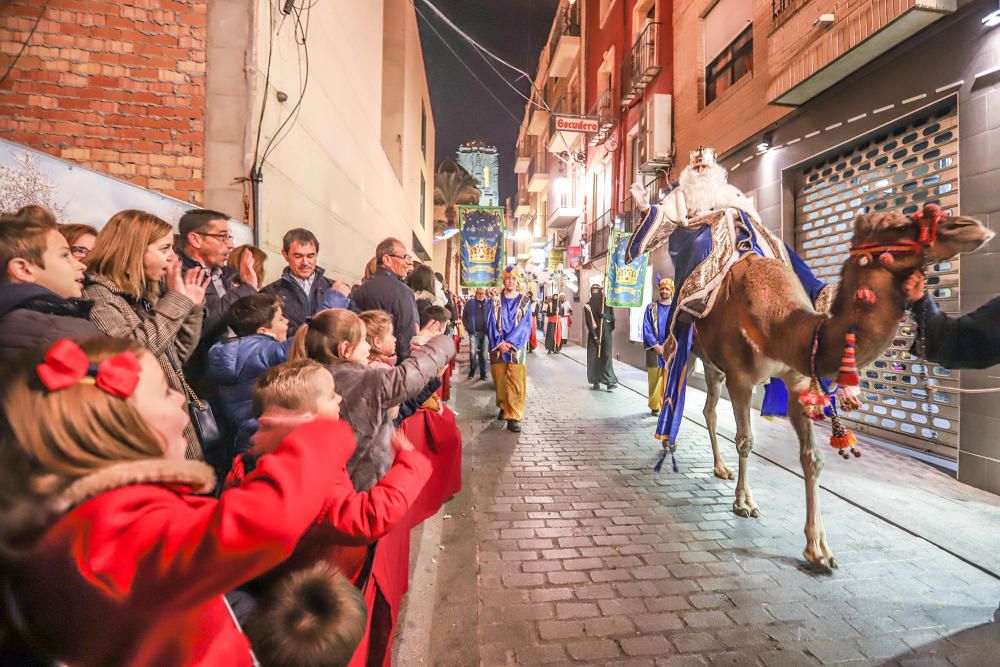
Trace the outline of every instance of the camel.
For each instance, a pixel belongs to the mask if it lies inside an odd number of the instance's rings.
[[[853,328],[857,339],[856,356],[859,369],[870,364],[891,344],[906,305],[901,284],[916,269],[978,248],[994,236],[979,221],[963,216],[943,216],[931,206],[912,219],[895,212],[860,215],[855,219],[852,255],[842,267],[839,290],[829,313],[817,313],[791,268],[781,261],[748,254],[731,269],[721,286],[712,311],[698,322],[692,353],[703,361],[708,391],[704,410],[715,458],[715,475],[725,478],[728,470],[718,454],[715,413],[723,381],[728,390],[737,423],[736,447],[740,459],[733,511],[744,518],[757,518],[761,512],[753,500],[748,480],[748,458],[754,444],[749,420],[752,388],[773,376],[784,380],[789,390],[788,415],[800,444],[800,461],[804,472],[807,504],[805,560],[821,568],[835,568],[839,565],[828,545],[819,507],[818,480],[825,460],[815,441],[812,423],[799,405],[798,396],[810,386],[810,355],[818,327],[823,323],[814,364],[819,378],[836,380],[847,331]]]

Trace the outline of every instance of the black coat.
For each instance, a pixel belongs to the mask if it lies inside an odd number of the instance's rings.
[[[290,271],[286,266],[280,279],[264,287],[262,291],[279,296],[283,302],[283,314],[289,320],[288,337],[293,336],[296,330],[310,317],[320,310],[320,306],[323,295],[332,287],[332,282],[324,276],[323,269],[316,267],[315,276],[308,295],[292,276]]]
[[[474,298],[467,302],[462,316],[463,324],[468,334],[479,333],[486,333],[486,304],[489,302],[485,299],[481,301]]]
[[[983,369],[1000,363],[1000,297],[995,298],[969,314],[954,319],[942,312],[932,296],[928,294],[913,305],[915,319],[926,340],[925,357],[930,361],[952,369]],[[916,342],[910,352],[916,355],[918,351]]]
[[[194,352],[184,367],[186,379],[201,390],[199,395],[207,389],[202,385],[201,378],[207,365],[207,354],[212,345],[228,337],[229,328],[225,320],[226,314],[234,302],[243,296],[254,294],[256,291],[252,286],[240,283],[238,271],[229,267],[223,267],[221,271],[221,281],[226,291],[225,295],[220,296],[213,281],[209,282],[206,290],[204,306],[205,310],[200,340]],[[182,252],[177,253],[181,259],[184,273],[193,268],[202,267],[200,263]]]
[[[65,299],[39,285],[24,283],[0,283],[0,361],[7,362],[24,350],[52,343],[62,338],[81,339],[105,336],[88,318],[93,303],[82,299]]]
[[[382,310],[388,313],[393,319],[395,335],[397,339],[396,352],[398,360],[402,361],[410,356],[410,342],[417,330],[419,319],[415,296],[412,290],[393,272],[385,268],[379,268],[357,291],[353,298],[352,307],[358,312],[369,310]]]

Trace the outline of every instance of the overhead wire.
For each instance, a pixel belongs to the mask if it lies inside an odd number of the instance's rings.
[[[13,58],[9,66],[0,79],[0,87],[5,82],[11,73],[14,67],[21,57],[32,39],[44,14],[45,14],[50,3],[50,0],[45,0],[44,4],[36,17],[31,29],[17,53]]]
[[[469,73],[500,106],[512,119],[519,123],[523,120],[508,109],[505,103],[497,97],[495,93],[478,75],[454,49],[445,38],[415,4],[414,7],[418,15],[456,59]]]
[[[265,147],[260,159],[261,166],[284,139],[291,133],[292,124],[299,115],[308,85],[310,65],[307,41],[308,31],[311,15],[310,9],[316,4],[316,0],[310,5],[303,8],[292,6],[292,12],[295,16],[293,38],[295,42],[300,76],[300,87],[299,96],[295,104],[285,119],[278,127]],[[305,25],[303,25],[302,17],[305,12]],[[302,47],[300,54],[298,47]]]
[[[495,54],[466,33],[450,19],[429,0],[422,1],[449,27],[473,47],[477,54],[484,59],[491,58],[520,74],[520,78],[527,80],[533,92],[537,94],[540,104],[534,99],[527,97],[504,77],[491,63],[487,62],[490,67],[504,83],[529,103],[548,112],[552,112],[540,90],[535,85],[532,77],[524,70],[508,62]],[[417,10],[415,0],[410,1]]]

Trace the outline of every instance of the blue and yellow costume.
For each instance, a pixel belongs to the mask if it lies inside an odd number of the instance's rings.
[[[643,340],[647,355],[646,363],[648,380],[648,405],[651,411],[657,414],[662,407],[666,376],[664,358],[654,351],[655,346],[664,346],[669,333],[671,306],[655,301],[649,304],[645,311],[642,330]],[[668,278],[662,278],[658,284],[658,288],[668,286],[672,294],[675,290],[673,281]]]
[[[523,416],[526,394],[526,349],[532,330],[532,303],[523,293],[509,297],[502,291],[499,296],[493,298],[487,312],[487,331],[490,349],[491,372],[495,385],[497,407],[503,411],[502,418],[508,421],[519,422]],[[516,267],[508,267],[503,273],[514,275],[521,283],[520,272]],[[512,347],[503,353],[498,347],[505,342]]]

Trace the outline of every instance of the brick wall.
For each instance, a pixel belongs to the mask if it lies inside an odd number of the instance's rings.
[[[794,5],[776,20],[772,18],[772,3],[768,0],[752,0],[753,39],[753,72],[722,93],[711,105],[704,105],[704,73],[705,67],[703,14],[714,4],[714,0],[690,0],[674,4],[674,41],[675,137],[678,155],[684,155],[691,147],[710,144],[724,153],[789,114],[790,108],[771,105],[771,101],[856,46],[915,5],[915,0],[812,0]],[[830,29],[817,28],[812,23],[823,13],[833,13],[837,20]]]
[[[121,2],[94,0],[51,0],[27,48],[0,90],[0,136],[127,181],[189,202],[200,202],[203,188],[206,39],[207,0],[129,0]],[[0,72],[4,72],[26,38],[43,3],[39,0],[12,0],[6,3],[0,21]]]

